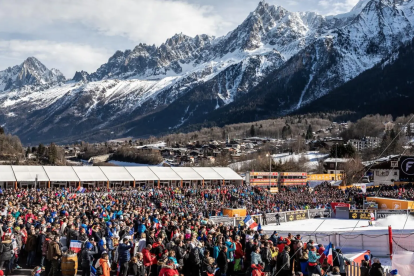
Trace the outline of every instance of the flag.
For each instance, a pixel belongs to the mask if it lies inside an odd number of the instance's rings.
[[[257,232],[258,231],[262,230],[261,224],[259,223],[257,228]]]
[[[70,243],[70,248],[68,248],[76,253],[80,252],[81,250],[82,245],[81,241],[75,240],[71,240]]]
[[[250,215],[247,215],[245,219],[244,220],[244,224],[251,229],[252,229],[258,226],[258,225],[253,219]]]
[[[362,192],[365,193],[366,193],[366,184],[362,184],[361,187]]]
[[[153,220],[154,224],[154,228],[158,229],[160,226],[160,224],[157,218],[154,218]]]
[[[333,253],[332,243],[329,243],[329,246],[325,249],[324,254],[326,257],[328,264],[333,265],[333,255],[332,251]]]
[[[83,193],[85,190],[85,188],[84,188],[80,186],[79,186],[76,190],[81,193]]]

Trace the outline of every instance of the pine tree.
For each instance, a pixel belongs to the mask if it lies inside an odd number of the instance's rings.
[[[38,157],[39,157],[43,156],[45,152],[45,148],[43,144],[39,144],[37,151],[38,155]]]
[[[0,126],[0,135],[3,135],[5,133],[4,128]]]
[[[57,149],[55,144],[51,143],[49,149],[49,154],[48,158],[49,164],[56,164],[57,162]]]
[[[252,137],[256,136],[254,135],[256,134],[254,125],[251,125],[250,132],[250,136]]]
[[[305,138],[308,140],[313,138],[313,133],[311,124],[310,126],[309,124],[308,128]]]

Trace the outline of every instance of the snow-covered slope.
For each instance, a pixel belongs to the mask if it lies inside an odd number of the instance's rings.
[[[278,83],[277,89],[272,90],[278,104],[272,107],[277,114],[286,114],[318,98],[376,64],[392,52],[402,43],[413,37],[413,0],[361,0],[349,13],[326,17],[310,12],[290,12],[281,7],[272,6],[262,0],[256,9],[234,30],[222,37],[217,38],[206,35],[191,37],[181,34],[175,35],[159,46],[140,44],[132,50],[118,51],[94,73],[82,71],[76,73],[72,80],[65,82],[61,73],[54,69],[49,70],[34,58],[27,59],[23,64],[0,72],[0,124],[5,125],[8,130],[21,136],[24,141],[38,142],[47,139],[58,141],[64,139],[91,139],[94,132],[141,135],[154,134],[192,124],[198,124],[225,110],[233,110],[257,99],[268,100],[265,96],[268,86]],[[154,128],[152,124],[158,121],[161,128]]]

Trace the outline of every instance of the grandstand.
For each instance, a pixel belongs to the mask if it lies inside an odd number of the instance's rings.
[[[228,167],[176,167],[153,167],[149,166],[139,167],[117,167],[95,166],[30,166],[4,165],[0,167],[0,188],[32,188],[36,186],[40,188],[57,187],[76,187],[80,186],[88,188],[99,187],[108,187],[106,188],[143,186],[156,187],[164,186],[175,187],[203,187],[211,184],[234,185],[241,185],[243,181],[242,177]]]

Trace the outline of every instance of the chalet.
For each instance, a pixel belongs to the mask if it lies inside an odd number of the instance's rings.
[[[382,163],[375,164],[370,167],[370,171],[373,177],[375,186],[376,185],[393,185],[395,181],[398,181],[400,177],[400,172],[398,164],[398,159],[399,158],[395,157],[389,160],[381,162]]]
[[[344,172],[345,167],[346,163],[354,159],[342,158],[327,158],[323,163],[324,167],[328,174],[343,174]]]

